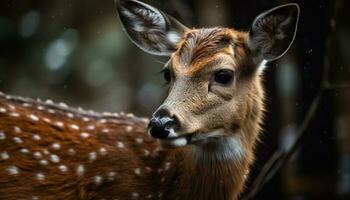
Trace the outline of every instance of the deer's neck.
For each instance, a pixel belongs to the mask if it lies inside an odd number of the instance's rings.
[[[236,199],[243,186],[249,164],[248,155],[249,153],[239,137],[230,137],[218,139],[205,144],[191,147],[182,151],[182,165],[177,173],[176,182],[171,185],[171,191],[174,191],[173,199],[198,199],[203,200],[216,199],[231,200]]]

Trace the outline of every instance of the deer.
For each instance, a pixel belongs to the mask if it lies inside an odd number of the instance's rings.
[[[0,199],[12,200],[16,199],[63,199],[67,200],[80,199],[100,199],[125,200],[129,199],[200,200],[237,200],[245,189],[246,181],[255,158],[254,151],[261,135],[264,112],[264,92],[262,80],[267,63],[283,56],[289,49],[296,35],[299,13],[299,5],[292,3],[279,6],[264,12],[257,16],[248,31],[242,31],[231,28],[218,27],[208,28],[189,28],[161,10],[137,0],[116,0],[115,4],[123,29],[133,43],[147,53],[157,56],[165,56],[169,58],[162,71],[165,80],[168,85],[167,95],[150,119],[138,117],[130,113],[100,113],[70,107],[63,103],[55,103],[51,100],[37,100],[0,93]]]

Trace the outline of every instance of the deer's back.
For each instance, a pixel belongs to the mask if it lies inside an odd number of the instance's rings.
[[[151,167],[162,161],[151,158],[157,156],[158,144],[148,137],[145,131],[146,127],[146,120],[125,114],[106,114],[90,113],[69,108],[63,104],[56,105],[49,101],[45,103],[37,101],[11,97],[0,94],[0,199],[93,199],[99,197],[102,193],[104,198],[127,199],[146,193],[148,191],[140,191],[140,187],[144,189],[151,179],[147,178],[143,181],[138,181],[143,177],[152,176],[153,171]],[[118,187],[117,195],[113,188]]]

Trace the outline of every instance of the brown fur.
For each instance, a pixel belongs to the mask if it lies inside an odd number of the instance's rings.
[[[259,135],[263,109],[263,101],[264,97],[260,77],[246,44],[248,34],[225,28],[214,28],[210,29],[195,29],[186,33],[176,52],[172,55],[167,67],[173,74],[173,80],[170,85],[168,97],[159,108],[165,108],[180,121],[181,129],[177,131],[180,136],[192,133],[204,136],[217,129],[221,130],[222,138],[217,141],[194,145],[184,151],[185,161],[184,165],[185,170],[180,179],[180,188],[176,188],[173,199],[180,197],[179,199],[237,199],[244,186],[245,179],[249,172],[249,168],[254,159],[254,147]],[[208,95],[208,81],[211,85],[211,77],[215,71],[224,68],[232,69],[235,73],[235,83],[226,87],[215,87]],[[234,148],[244,150],[244,155],[232,159],[225,157],[226,138],[233,138],[240,144]]]
[[[176,73],[177,79],[170,87],[169,96],[163,105],[172,105],[171,112],[179,113],[183,128],[183,134],[196,130],[198,135],[220,128],[227,137],[234,137],[245,154],[235,159],[228,159],[220,154],[223,147],[214,143],[207,143],[198,148],[194,145],[176,149],[162,149],[158,142],[145,134],[146,120],[127,115],[112,115],[92,114],[55,105],[3,95],[0,96],[0,108],[7,110],[0,113],[0,131],[6,135],[6,139],[0,141],[0,153],[7,152],[10,158],[0,161],[0,199],[30,199],[35,196],[41,199],[167,199],[204,199],[237,199],[243,189],[245,180],[254,159],[254,147],[259,134],[263,108],[263,92],[259,75],[253,69],[257,68],[249,57],[250,52],[246,48],[246,34],[229,29],[216,28],[207,30],[190,30],[179,45],[179,50],[173,54],[168,67]],[[199,91],[207,90],[201,78],[209,76],[221,64],[230,65],[237,75],[236,83],[225,91],[216,88],[214,92],[224,98],[209,98]],[[78,165],[84,165],[85,172],[81,175],[76,174]],[[52,154],[59,156],[60,162],[56,163],[49,160]],[[10,174],[9,167],[18,167],[18,174]],[[90,152],[96,152],[97,156],[96,160],[89,159]],[[36,178],[38,172],[46,176],[43,181]],[[54,143],[60,143],[60,150],[51,148]],[[37,159],[32,153],[41,152],[42,158]],[[40,165],[39,160],[45,160],[49,162],[47,166]],[[60,170],[59,165],[65,165],[67,169],[66,173]],[[13,137],[19,137],[24,143],[16,143]],[[88,138],[80,137],[83,132],[90,133]],[[40,140],[33,140],[33,134],[40,135]],[[26,155],[20,152],[24,148],[30,152]],[[118,148],[118,142],[123,142],[124,148]],[[100,148],[106,148],[107,154],[100,152]],[[68,150],[72,148],[76,152],[72,155]],[[56,122],[63,122],[63,127],[58,126]],[[71,124],[77,125],[80,129],[72,128]],[[96,176],[101,177],[101,181],[96,181]],[[89,129],[89,124],[96,128]],[[45,150],[50,151],[46,156]],[[12,115],[17,112],[19,116]]]

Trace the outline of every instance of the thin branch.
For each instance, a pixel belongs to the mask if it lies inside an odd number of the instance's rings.
[[[324,90],[322,86],[316,97],[313,101],[311,106],[308,111],[306,116],[303,121],[297,133],[297,138],[293,144],[291,148],[284,152],[280,150],[274,153],[268,161],[264,166],[258,176],[253,183],[251,192],[243,199],[246,200],[253,199],[263,187],[267,183],[273,178],[282,167],[286,164],[289,159],[296,151],[300,146],[301,143],[307,134],[305,134],[307,129],[315,115],[321,101],[323,94]]]

